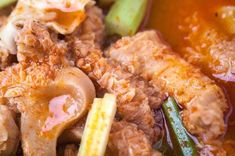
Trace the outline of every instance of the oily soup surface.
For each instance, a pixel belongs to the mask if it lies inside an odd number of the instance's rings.
[[[209,24],[218,31],[219,35],[220,34],[226,35],[230,37],[216,20],[216,11],[219,7],[230,5],[235,6],[235,0],[189,0],[183,0],[179,1],[171,0],[153,0],[152,10],[151,11],[147,29],[155,29],[161,32],[164,38],[173,48],[177,52],[183,56],[185,56],[187,52],[186,47],[190,48],[191,44],[187,43],[188,32],[196,31],[197,30],[186,30],[190,27],[186,27],[191,24],[185,22],[187,18],[194,17],[198,18],[197,24],[200,25],[200,21],[205,22],[202,24]],[[218,84],[223,88],[231,105],[230,112],[227,112],[227,120],[228,129],[226,134],[224,137],[224,146],[228,152],[234,154],[235,140],[235,110],[234,112],[235,104],[235,82],[227,82],[219,80],[214,77],[212,72],[202,63],[197,63],[201,65],[200,66],[203,72],[213,79],[217,80]],[[199,46],[200,43],[194,43],[194,46]],[[195,29],[197,28],[191,27],[191,29]]]

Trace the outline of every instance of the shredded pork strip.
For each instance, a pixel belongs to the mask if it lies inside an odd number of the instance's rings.
[[[176,54],[172,52],[171,48],[165,43],[155,31],[147,31],[136,34],[134,37],[125,37],[112,45],[110,49],[105,53],[113,59],[117,61],[129,69],[130,72],[139,75],[146,80],[152,81],[152,83],[157,84],[161,83],[163,87],[162,89],[166,91],[176,99],[183,107],[183,113],[182,115],[184,123],[189,132],[198,136],[205,142],[210,140],[217,139],[218,136],[222,135],[225,131],[224,113],[228,108],[225,97],[221,89],[214,82],[204,75],[196,68],[192,66],[181,58]]]

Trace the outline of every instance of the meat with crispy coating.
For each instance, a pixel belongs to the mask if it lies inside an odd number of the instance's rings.
[[[118,64],[113,63],[102,57],[102,54],[99,50],[103,38],[104,26],[102,19],[102,12],[96,7],[92,7],[88,12],[88,18],[77,31],[70,36],[66,36],[64,40],[68,42],[69,46],[64,41],[59,39],[61,36],[53,32],[39,22],[35,21],[30,21],[25,23],[19,32],[16,39],[17,47],[17,56],[19,64],[6,70],[9,72],[2,72],[2,78],[6,77],[10,84],[27,84],[31,87],[42,85],[42,86],[47,85],[54,76],[54,72],[49,72],[56,70],[55,66],[65,65],[63,60],[75,61],[67,56],[74,54],[78,59],[77,64],[100,84],[100,86],[117,95],[119,100],[119,112],[125,120],[131,121],[137,125],[141,134],[140,136],[144,135],[150,143],[150,148],[152,149],[151,144],[159,138],[157,137],[161,134],[161,130],[155,122],[155,116],[152,110],[153,109],[159,108],[160,104],[165,96],[164,94],[160,94],[154,87],[150,87],[146,81],[122,70]],[[16,87],[19,87],[19,91],[13,88],[9,95],[13,94],[13,97],[7,97],[9,102],[8,106],[19,108],[22,99],[15,98],[14,93],[19,94],[27,90],[16,85]],[[93,69],[88,70],[88,63]],[[10,82],[11,77],[16,81]],[[101,66],[101,70],[97,69]],[[68,63],[71,65],[74,63]]]
[[[204,142],[216,139],[225,132],[224,113],[228,107],[223,91],[214,82],[204,75],[196,68],[192,66],[177,55],[173,53],[171,49],[159,36],[155,31],[146,31],[137,34],[133,37],[125,37],[112,45],[110,49],[106,52],[108,56],[126,66],[132,73],[141,75],[145,80],[149,80],[156,84],[163,83],[163,90],[167,91],[170,95],[174,96],[179,103],[183,106],[183,113],[182,115],[185,126],[192,134],[197,134]]]
[[[165,97],[165,94],[162,93],[160,94],[158,89],[150,86],[146,81],[140,78],[135,76],[124,70],[117,64],[103,57],[99,45],[96,38],[102,38],[102,33],[99,32],[104,29],[103,20],[98,14],[94,14],[93,16],[89,16],[83,24],[87,27],[83,28],[83,26],[78,34],[74,34],[68,38],[69,45],[67,45],[77,58],[76,65],[86,73],[88,74],[88,76],[98,83],[100,87],[105,89],[109,92],[117,95],[118,105],[118,112],[124,120],[137,124],[139,129],[143,130],[147,135],[151,141],[156,141],[156,140],[160,134],[160,130],[155,124],[154,116],[152,110],[153,109],[159,108],[160,105]]]
[[[4,46],[1,42],[0,40],[0,69],[3,70],[8,66],[10,66],[12,63],[12,56],[6,48],[4,48]]]
[[[133,124],[123,121],[119,122],[115,122],[113,123],[109,139],[108,147],[109,149],[113,154],[113,155],[120,156],[135,156],[139,155],[144,156],[161,156],[161,154],[151,148],[151,144],[142,131],[138,130],[137,125]]]
[[[49,30],[46,26],[41,23],[37,21],[28,21],[24,23],[23,27],[18,33],[16,37],[17,53],[17,58],[18,62],[25,62],[23,63],[32,62],[49,62],[50,65],[61,64],[66,64],[65,56],[67,51],[67,45],[64,40],[59,40],[58,38],[58,34]]]
[[[101,51],[91,51],[87,56],[81,57],[80,51],[76,51],[79,57],[77,64],[78,67],[88,74],[88,76],[97,82],[101,87],[106,89],[109,92],[117,95],[118,107],[118,112],[122,118],[128,121],[136,123],[140,129],[144,131],[148,135],[150,140],[155,140],[160,133],[158,129],[156,129],[154,120],[153,113],[150,106],[153,108],[158,108],[162,102],[164,98],[164,94],[160,94],[156,88],[156,90],[149,86],[147,82],[129,73],[124,71],[119,65],[114,64],[108,60],[101,56]],[[75,41],[74,46],[80,47],[78,43]]]

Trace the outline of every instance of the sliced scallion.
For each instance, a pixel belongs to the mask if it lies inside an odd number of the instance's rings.
[[[173,98],[171,97],[169,97],[165,102],[162,107],[163,107],[163,111],[165,115],[169,128],[172,133],[173,137],[172,138],[174,144],[175,142],[175,145],[173,145],[174,149],[178,150],[176,152],[183,156],[197,156],[198,154],[194,143],[190,137],[188,135],[186,131],[180,118],[179,111],[177,104]]]

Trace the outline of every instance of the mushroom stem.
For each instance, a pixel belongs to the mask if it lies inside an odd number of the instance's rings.
[[[41,155],[48,156],[56,156],[56,149],[57,137],[48,138],[41,135],[40,136],[40,132],[35,132],[35,129],[41,129],[39,122],[41,121],[36,118],[35,118],[33,114],[27,113],[23,113],[21,117],[21,123],[22,127],[21,129],[23,145],[24,155],[27,156],[43,156]]]
[[[19,141],[19,130],[14,120],[13,114],[12,113],[8,108],[7,106],[3,105],[0,104],[0,155],[8,156],[15,155]]]
[[[28,94],[24,98],[26,100],[22,106],[21,111],[22,109],[21,125],[22,139],[24,155],[27,156],[43,156],[56,156],[56,147],[57,139],[64,129],[69,127],[80,119],[88,110],[88,106],[92,103],[95,96],[95,89],[90,79],[81,71],[77,68],[68,67],[61,70],[56,74],[56,78],[49,86],[41,88],[39,86],[38,88],[29,90]]]

